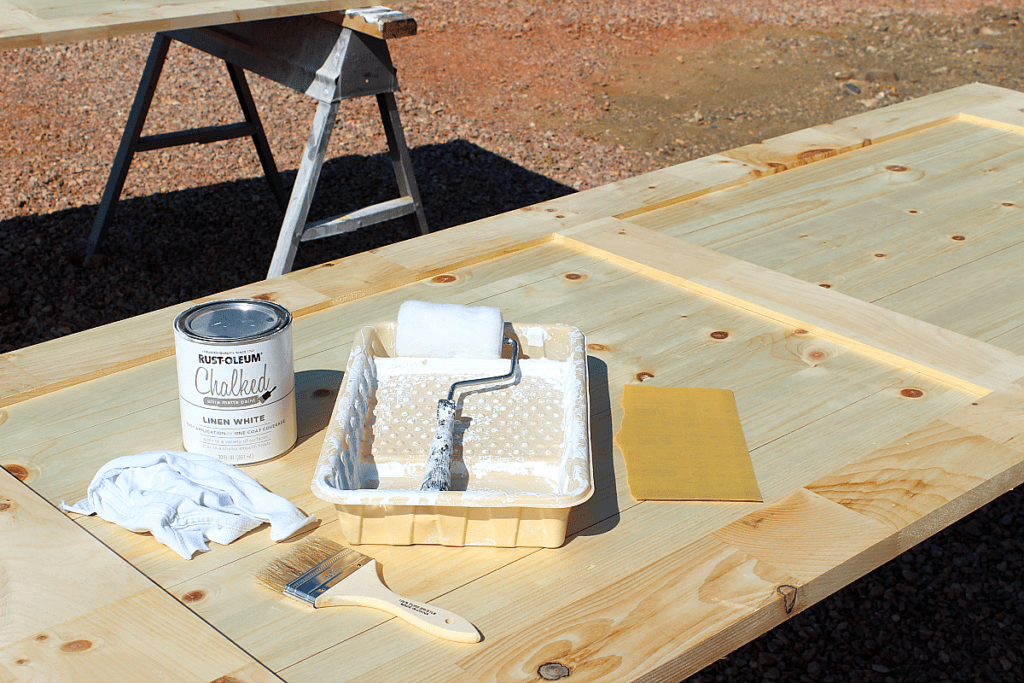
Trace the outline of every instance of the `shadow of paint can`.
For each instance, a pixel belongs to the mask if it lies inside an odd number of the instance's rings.
[[[173,321],[183,442],[185,450],[211,456],[232,465],[252,464],[281,455],[295,445],[297,437],[292,341],[291,313],[278,303],[255,299],[228,299],[199,304],[180,313]]]

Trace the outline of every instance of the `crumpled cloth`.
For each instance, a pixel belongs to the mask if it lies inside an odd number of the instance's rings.
[[[265,489],[249,475],[210,456],[185,452],[153,451],[114,459],[101,467],[88,488],[87,497],[74,505],[60,504],[64,510],[89,515],[93,514],[135,532],[148,532],[186,559],[191,559],[195,552],[209,550],[207,540],[225,545],[264,523],[271,523],[271,539],[282,541],[315,520],[315,516],[307,516],[288,500]]]

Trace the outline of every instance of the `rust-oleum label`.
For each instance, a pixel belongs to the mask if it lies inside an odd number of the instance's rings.
[[[187,310],[175,320],[176,354],[183,440],[186,451],[206,454],[231,464],[254,463],[274,457],[288,450],[296,441],[295,397],[290,314],[280,305],[258,300],[226,300],[207,303]]]

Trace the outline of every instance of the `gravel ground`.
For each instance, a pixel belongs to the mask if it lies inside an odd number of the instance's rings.
[[[650,0],[645,3],[515,0],[481,9],[478,3],[423,1],[396,5],[418,18],[421,33],[391,45],[403,87],[400,108],[429,222],[435,230],[941,89],[979,80],[1024,91],[1018,15],[1009,4],[946,1],[888,2],[765,0]],[[147,153],[136,158],[100,263],[83,267],[84,244],[148,49],[149,39],[137,37],[0,53],[0,175],[6,184],[0,203],[0,353],[243,284],[264,276],[281,218],[250,145],[243,141]],[[692,677],[691,681],[1024,681],[1023,497],[1015,490]],[[324,217],[393,197],[396,191],[372,102],[349,102],[334,136],[311,217]],[[224,68],[205,56],[177,45],[172,48],[146,133],[236,121],[238,113]],[[311,101],[254,76],[250,82],[286,184],[291,184],[312,115]],[[402,222],[300,246],[296,269],[411,236]],[[880,69],[896,78],[868,79]]]

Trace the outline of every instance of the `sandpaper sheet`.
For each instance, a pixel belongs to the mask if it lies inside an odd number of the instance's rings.
[[[639,500],[762,501],[740,422],[733,393],[729,390],[625,385],[623,398],[624,418],[615,439],[625,458],[630,494]]]

